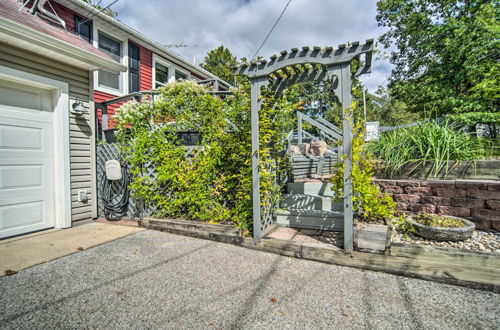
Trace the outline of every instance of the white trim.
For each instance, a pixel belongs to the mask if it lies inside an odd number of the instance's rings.
[[[150,49],[153,53],[155,52],[160,54],[166,58],[171,58],[176,60],[190,68],[195,73],[208,78],[218,79],[221,82],[229,87],[233,87],[231,84],[221,79],[215,75],[199,66],[194,64],[188,60],[172,51],[160,43],[154,41],[143,34],[135,30],[121,22],[107,15],[100,11],[96,11],[94,7],[80,0],[58,0],[58,2],[68,8],[73,10],[78,13],[84,12],[84,15],[93,15],[93,23],[98,19],[112,25],[112,26],[125,32],[130,39],[135,42]]]
[[[180,68],[171,62],[162,57],[157,54],[153,53],[152,62],[152,79],[153,89],[156,88],[156,64],[157,62],[165,66],[169,69],[168,74],[168,79],[167,83],[172,81],[175,80],[175,72],[178,71],[188,76],[188,80],[194,79],[193,78],[190,72],[186,70]]]
[[[96,112],[94,98],[94,91],[93,72],[89,72],[89,105],[90,119],[91,137],[91,192],[92,214],[92,218],[97,218],[98,214],[97,203],[97,169],[96,165],[97,153],[96,147],[97,149],[96,141],[97,137],[96,116]]]
[[[64,228],[71,227],[71,199],[70,164],[69,125],[69,89],[67,83],[22,71],[6,67],[0,65],[0,76],[15,81],[45,89],[49,89],[54,91],[54,160],[55,195],[54,197],[55,223],[55,228]]]
[[[109,37],[118,41],[121,43],[121,58],[120,63],[125,66],[127,70],[120,72],[119,83],[121,88],[118,90],[104,86],[99,86],[98,71],[94,72],[94,90],[117,96],[121,96],[127,94],[129,89],[128,79],[128,39],[126,35],[113,33],[106,30],[94,22],[93,23],[93,38],[92,43],[95,48],[99,49],[99,33],[109,36]]]
[[[51,36],[37,31],[27,26],[0,17],[0,41],[46,56],[50,58],[55,58],[66,63],[89,70],[95,70],[101,68],[114,72],[120,72],[126,68],[118,63],[100,56]]]

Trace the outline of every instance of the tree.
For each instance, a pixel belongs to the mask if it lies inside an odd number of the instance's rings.
[[[385,47],[395,46],[396,50],[391,55],[391,61],[395,66],[390,79],[391,95],[404,102],[411,111],[424,113],[426,117],[449,115],[468,124],[485,123],[496,125],[500,123],[499,103],[500,91],[500,38],[500,25],[497,20],[500,15],[500,4],[492,0],[381,0],[377,2],[378,10],[377,20],[380,26],[389,27],[388,31],[381,36],[380,41]]]
[[[200,66],[210,72],[227,82],[233,84],[235,81],[235,77],[233,73],[233,67],[238,64],[237,58],[233,55],[229,49],[222,45],[208,52]]]

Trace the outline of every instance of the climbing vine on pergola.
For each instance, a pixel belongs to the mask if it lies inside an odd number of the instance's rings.
[[[257,241],[262,237],[267,220],[261,217],[259,158],[259,112],[262,105],[261,92],[264,87],[271,89],[278,96],[282,95],[283,90],[295,84],[310,81],[316,82],[329,81],[342,106],[343,112],[343,158],[345,168],[344,175],[344,249],[351,252],[353,248],[353,219],[352,196],[352,181],[351,177],[352,165],[352,121],[349,109],[351,105],[351,88],[353,75],[351,71],[352,61],[364,55],[363,64],[353,76],[371,72],[372,57],[374,46],[373,40],[369,39],[363,44],[356,42],[340,45],[336,48],[332,47],[311,47],[293,48],[289,51],[285,50],[271,56],[269,60],[262,59],[248,64],[242,64],[235,69],[235,73],[247,76],[251,84],[251,113],[252,147],[252,164],[253,230],[254,240]]]

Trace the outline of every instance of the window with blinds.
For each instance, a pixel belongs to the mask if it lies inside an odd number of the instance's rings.
[[[118,62],[121,62],[122,52],[122,43],[100,32],[99,31],[98,38],[98,48],[105,53]],[[103,70],[99,70],[98,77],[98,85],[113,89],[120,91],[121,87],[120,74],[116,74]]]

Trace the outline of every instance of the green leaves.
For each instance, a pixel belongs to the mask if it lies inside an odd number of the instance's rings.
[[[448,161],[475,160],[483,158],[486,152],[480,145],[480,141],[455,125],[448,123],[440,124],[434,121],[426,121],[417,126],[395,130],[384,134],[377,140],[372,142],[369,149],[380,159],[384,161],[384,166],[385,174],[390,178],[399,174],[403,171],[410,173],[416,170],[425,169],[426,164],[432,163],[430,168],[423,172],[428,176],[433,177],[437,177],[442,170],[446,173],[449,165]]]
[[[252,227],[252,198],[250,104],[249,95],[243,90],[234,90],[234,94],[223,99],[209,94],[207,88],[190,81],[171,83],[160,89],[161,93],[155,100],[145,99],[140,102],[129,102],[122,106],[114,117],[117,122],[120,151],[130,166],[132,175],[131,189],[133,197],[143,201],[156,209],[156,215],[162,217],[177,217],[203,221],[232,223],[248,232]],[[295,121],[295,106],[284,100],[275,100],[265,92],[260,118],[260,135],[261,143],[260,166],[262,170],[261,179],[261,197],[262,205],[269,208],[275,205],[280,195],[280,188],[277,183],[276,166],[285,166],[284,156],[276,156],[277,151],[283,148],[283,139]],[[179,131],[201,133],[202,141],[199,147],[190,151],[180,142]],[[151,163],[155,167],[154,175],[148,172]]]
[[[235,77],[233,74],[233,67],[237,65],[238,62],[236,57],[231,53],[229,49],[222,45],[208,52],[200,66],[227,82],[231,84],[235,84]]]
[[[388,31],[381,36],[380,41],[385,47],[395,46],[396,50],[391,54],[391,62],[395,65],[390,82],[392,96],[406,103],[411,111],[423,113],[428,117],[452,114],[464,114],[473,112],[486,113],[497,113],[499,108],[500,80],[499,50],[500,46],[500,24],[498,20],[500,9],[498,2],[487,0],[472,0],[468,1],[446,0],[381,0],[377,2],[378,10],[377,20],[381,26],[387,27]],[[487,116],[479,116],[476,123],[485,123],[492,124]]]
[[[375,185],[372,181],[376,164],[373,157],[364,140],[364,131],[362,123],[358,123],[353,130],[352,159],[353,209],[359,217],[366,221],[384,221],[393,218],[395,214],[395,203],[387,193],[382,193],[376,184]],[[337,164],[331,181],[337,202],[343,200],[344,196],[344,162]],[[351,108],[356,108],[354,104]]]

